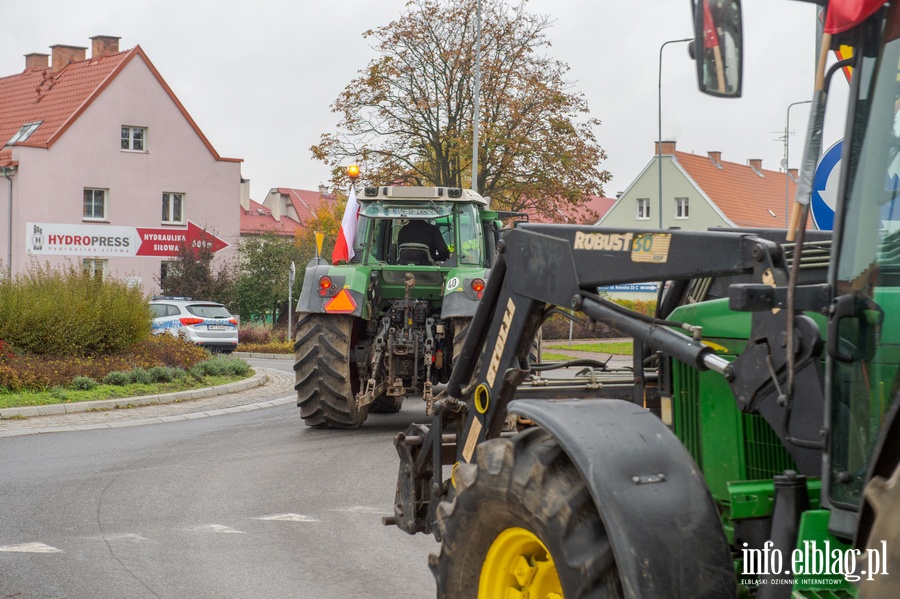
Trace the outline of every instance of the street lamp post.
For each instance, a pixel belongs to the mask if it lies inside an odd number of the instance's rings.
[[[473,118],[472,172],[471,187],[475,192],[478,192],[478,160],[480,104],[480,77],[481,55],[481,0],[478,0],[477,4],[476,21],[476,55]]]
[[[662,70],[662,60],[663,50],[665,46],[671,43],[680,43],[693,41],[693,38],[686,38],[682,39],[665,41],[660,47],[659,54],[658,102],[658,128],[657,151],[658,175],[659,190],[658,205],[658,217],[659,229],[663,229],[663,223],[662,212],[663,208],[662,189],[662,146],[661,119],[662,112],[661,108]]]
[[[789,228],[789,182],[790,178],[789,167],[789,139],[790,129],[789,125],[790,119],[790,108],[796,105],[811,103],[811,99],[804,101],[800,101],[789,104],[786,113],[787,113],[784,140],[784,157],[785,179],[785,227]]]

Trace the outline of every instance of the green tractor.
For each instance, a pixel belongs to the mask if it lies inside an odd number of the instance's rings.
[[[827,15],[810,128],[794,214],[788,231],[607,229],[599,227],[525,224],[504,236],[468,336],[429,424],[413,424],[394,439],[400,460],[393,516],[383,520],[408,533],[433,533],[442,546],[428,561],[436,577],[438,599],[514,597],[566,598],[621,597],[900,598],[900,111],[900,1],[821,0]],[[543,373],[559,365],[531,363],[528,343],[548,315],[562,308],[576,308],[592,321],[608,324],[636,340],[633,367],[620,372],[581,360],[579,376],[553,379]],[[741,0],[695,0],[695,46],[701,90],[721,96],[740,96]],[[833,234],[807,230],[813,172],[818,157],[829,80],[844,67],[853,67]],[[655,318],[622,309],[597,293],[603,285],[662,281]],[[852,47],[852,57],[825,68],[829,50]],[[508,414],[517,415],[518,432],[507,431]]]
[[[407,394],[421,395],[430,409],[433,385],[447,381],[485,285],[500,229],[497,212],[490,211],[487,200],[471,190],[445,187],[366,186],[361,196],[352,259],[332,265],[317,257],[308,264],[297,308],[298,316],[294,348],[297,395],[302,418],[309,427],[359,428],[370,412],[397,412]],[[438,261],[424,243],[402,243],[401,229],[411,221],[425,221],[437,227],[450,256]]]

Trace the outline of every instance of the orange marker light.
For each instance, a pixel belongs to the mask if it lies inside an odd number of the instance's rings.
[[[347,167],[346,171],[349,178],[355,181],[360,175],[359,166],[354,164]]]

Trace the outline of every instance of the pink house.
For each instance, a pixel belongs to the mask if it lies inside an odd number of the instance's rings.
[[[241,220],[233,208],[241,202],[241,159],[221,158],[140,47],[119,51],[119,37],[94,36],[89,59],[84,47],[52,45],[52,54],[28,54],[23,72],[0,79],[0,190],[0,261],[3,275],[23,272],[32,261],[61,264],[67,261],[139,284],[148,295],[156,292],[167,261],[173,259],[182,243],[209,245],[219,260],[235,258]]]

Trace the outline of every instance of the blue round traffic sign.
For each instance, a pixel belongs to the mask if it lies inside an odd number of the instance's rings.
[[[817,165],[814,176],[811,203],[811,211],[816,227],[821,230],[833,230],[834,216],[837,203],[841,157],[843,140],[834,143],[824,154]]]

